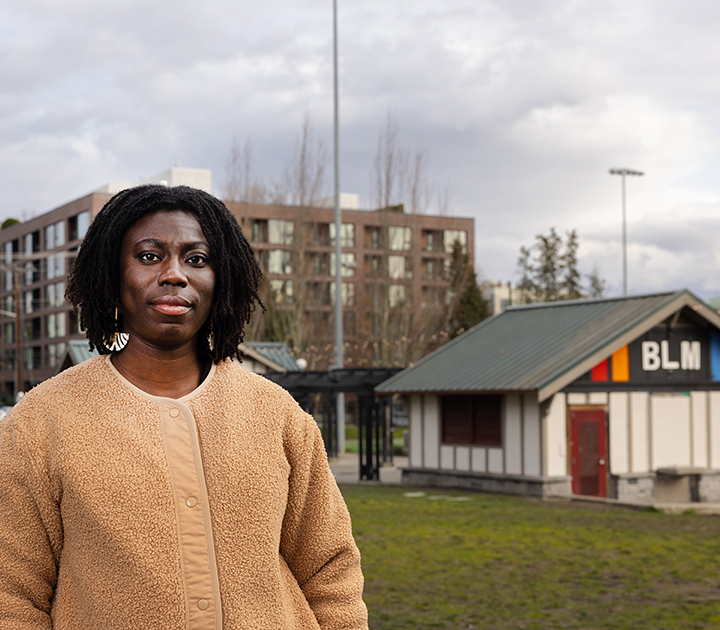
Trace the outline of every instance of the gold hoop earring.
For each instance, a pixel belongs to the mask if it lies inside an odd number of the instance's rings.
[[[111,352],[118,352],[125,348],[129,340],[129,333],[119,332],[118,319],[119,315],[117,306],[115,308],[115,312],[114,331],[111,336],[108,345],[106,342],[106,345]]]

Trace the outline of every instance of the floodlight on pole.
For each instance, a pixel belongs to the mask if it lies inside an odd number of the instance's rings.
[[[642,176],[645,174],[641,171],[625,168],[613,168],[608,172],[612,175],[621,175],[622,205],[622,237],[623,259],[623,295],[627,296],[627,240],[626,217],[626,191],[625,178],[628,176]]]

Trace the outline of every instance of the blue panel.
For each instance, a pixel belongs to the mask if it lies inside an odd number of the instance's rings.
[[[713,381],[720,381],[720,334],[714,331],[711,335],[711,373]]]

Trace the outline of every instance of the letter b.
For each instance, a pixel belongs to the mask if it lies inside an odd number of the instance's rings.
[[[660,347],[658,343],[654,341],[644,341],[641,346],[642,350],[642,369],[645,371],[655,371],[659,369],[661,364],[660,353]]]

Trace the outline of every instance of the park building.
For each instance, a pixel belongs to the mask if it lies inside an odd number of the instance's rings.
[[[720,502],[720,318],[717,311],[687,290],[674,293],[510,306],[376,387],[378,395],[402,394],[409,414],[409,466],[402,471],[404,484],[456,487],[536,496],[571,495],[614,498],[627,503],[646,504],[665,502]]]
[[[0,397],[10,402],[17,391],[26,391],[54,374],[68,347],[68,341],[85,339],[69,303],[64,298],[65,278],[90,223],[111,196],[130,185],[112,183],[22,223],[9,226],[0,232]],[[359,323],[373,308],[382,282],[391,309],[448,300],[449,284],[444,274],[457,242],[472,265],[474,258],[474,223],[472,219],[405,214],[400,207],[378,211],[359,211],[356,195],[344,195],[341,233],[344,283],[342,293],[346,342],[357,341]],[[332,344],[334,289],[334,212],[326,199],[324,207],[306,208],[237,203],[226,204],[243,226],[271,286],[275,307],[282,309],[301,300],[321,324],[313,341],[317,348]],[[139,183],[185,184],[212,192],[212,171],[175,166]],[[326,367],[329,350],[324,361],[313,367]]]

